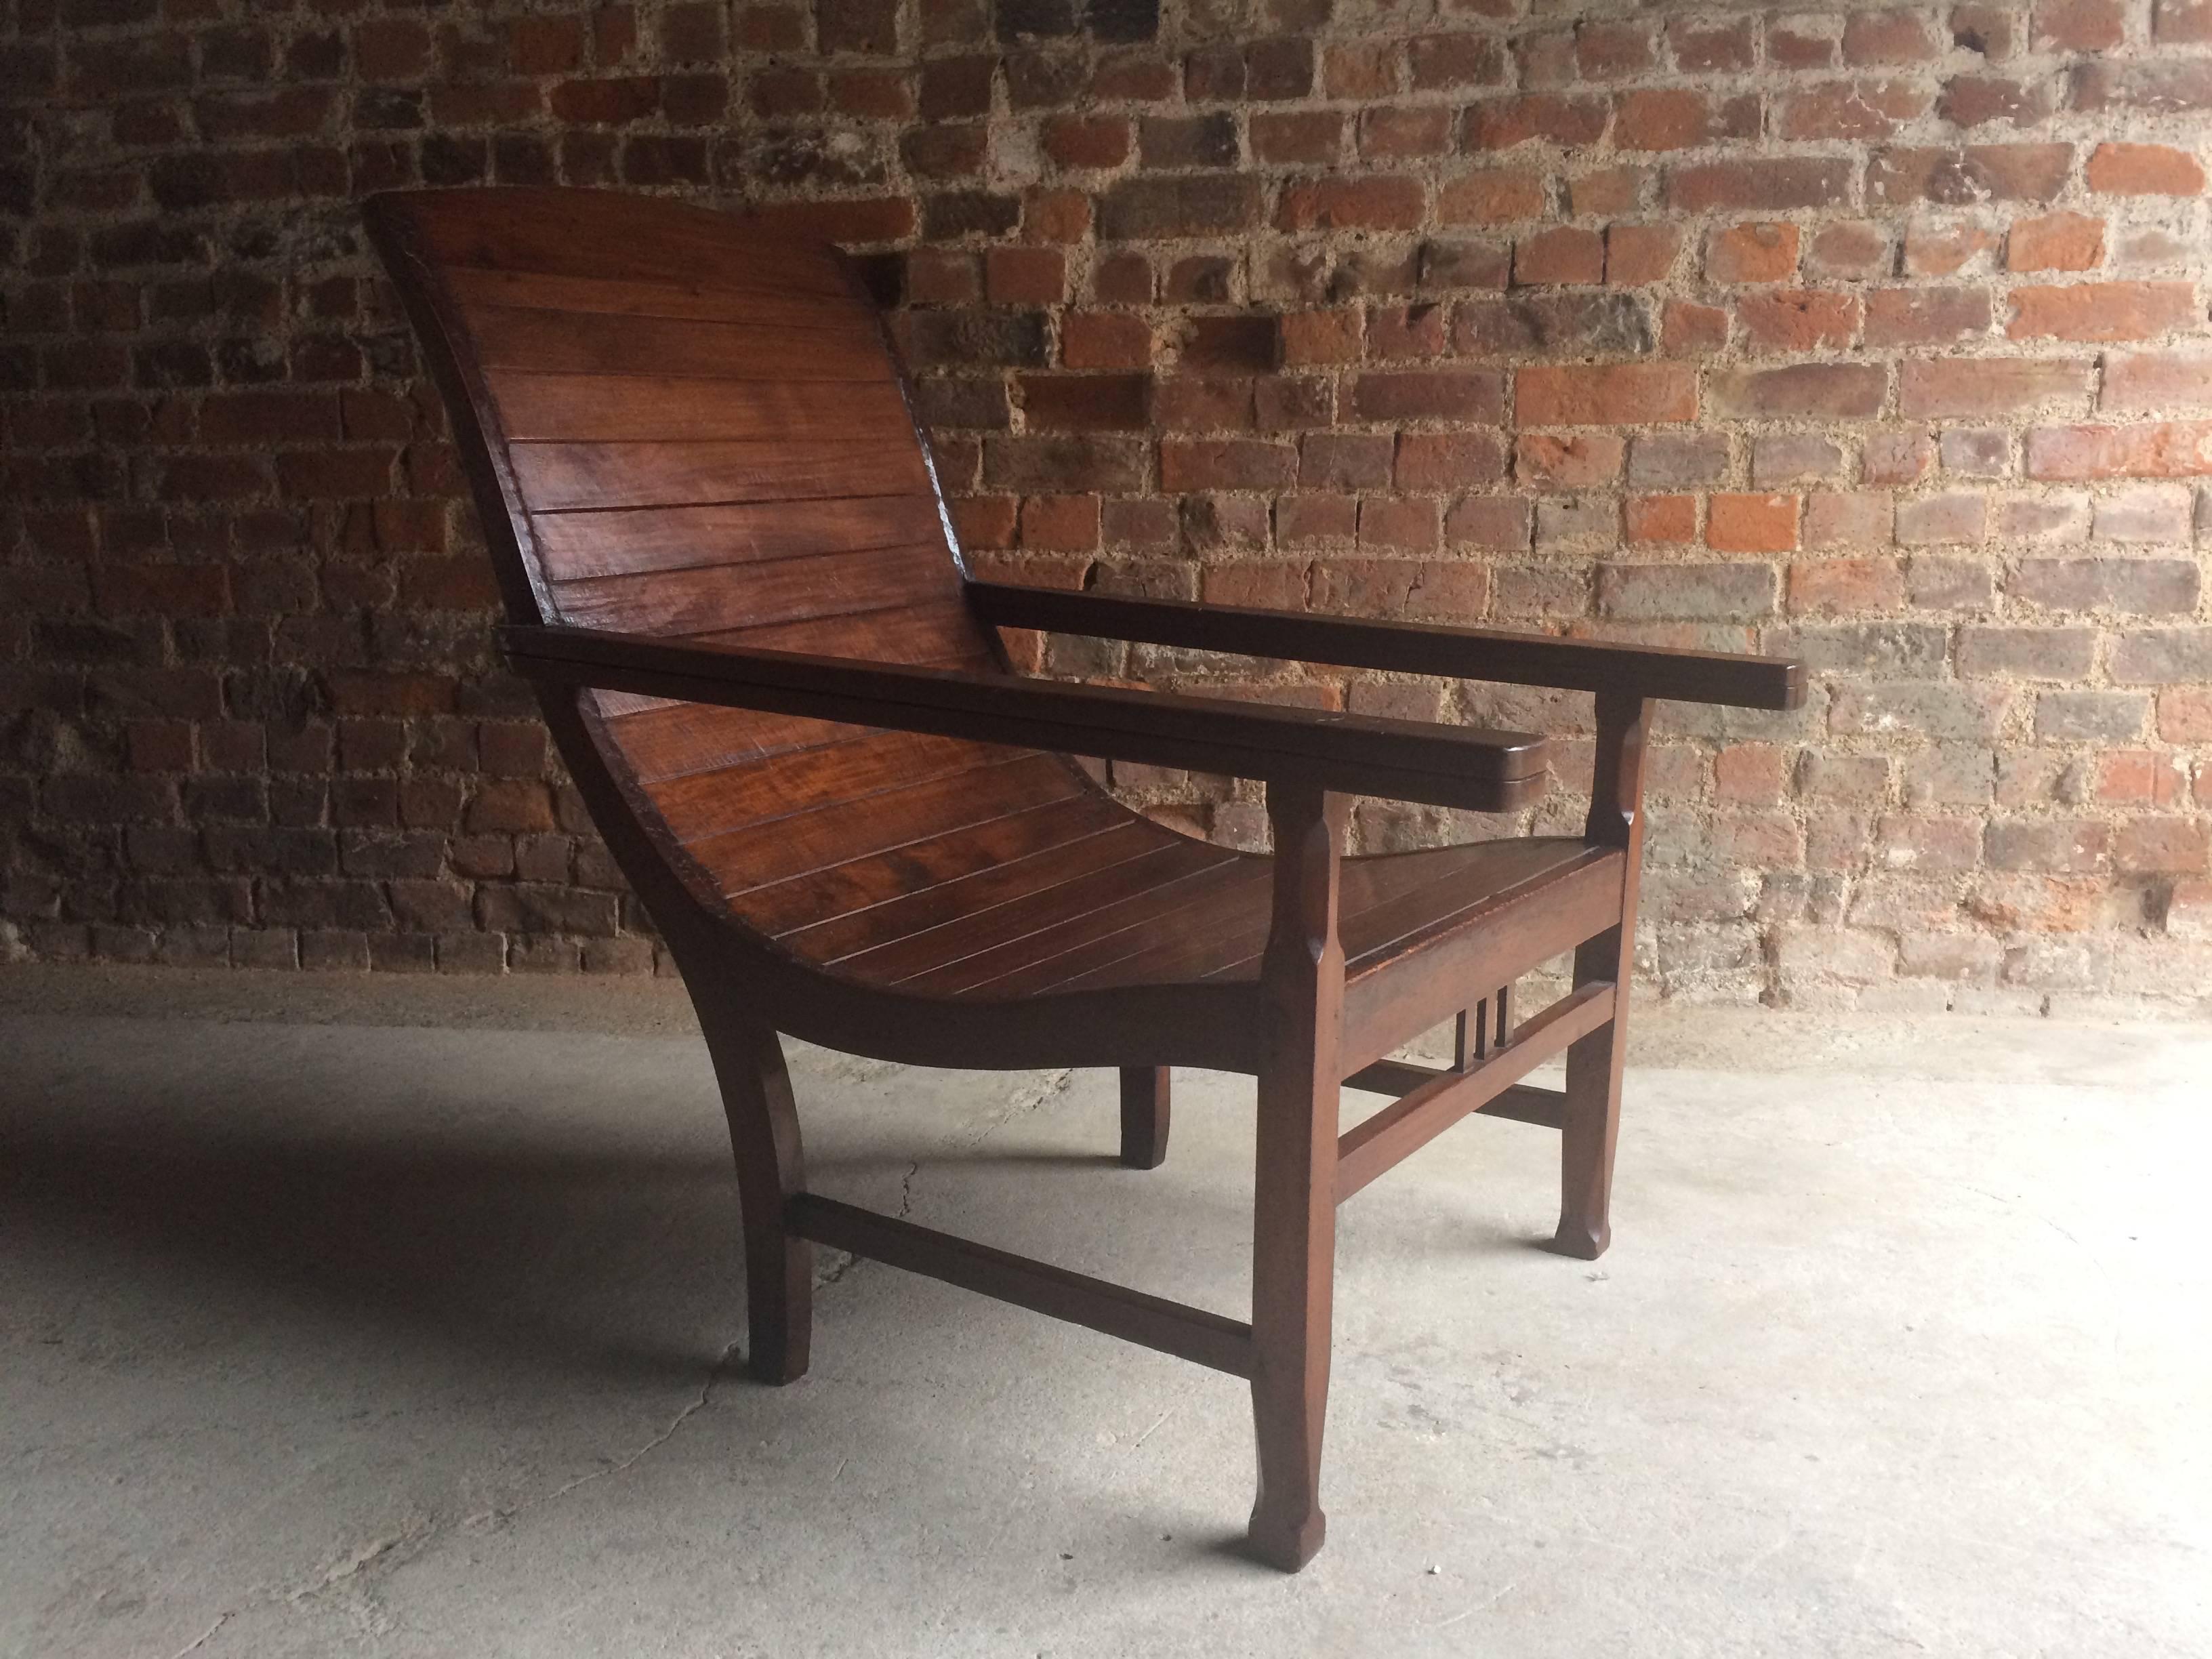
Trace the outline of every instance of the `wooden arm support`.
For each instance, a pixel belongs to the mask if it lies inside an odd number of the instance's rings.
[[[1184,768],[1401,800],[1491,811],[1514,810],[1540,798],[1548,782],[1545,740],[1534,736],[1103,687],[972,674],[793,653],[686,644],[592,629],[514,625],[501,629],[501,643],[516,671],[539,680],[1169,767]]]
[[[1768,709],[1795,708],[1802,703],[1804,688],[1802,665],[1783,659],[1624,646],[1436,625],[1194,604],[970,581],[966,590],[976,617],[993,624],[1334,665]]]

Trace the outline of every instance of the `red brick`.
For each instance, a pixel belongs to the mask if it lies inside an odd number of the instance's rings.
[[[2155,422],[2128,426],[2092,425],[2038,427],[2028,433],[2026,465],[2030,478],[2065,481],[2126,477],[2179,477],[2212,475],[2212,421]]]
[[[1954,126],[1970,129],[2002,122],[2020,129],[2038,125],[2051,117],[2057,104],[2056,89],[2048,79],[2023,80],[1994,76],[1957,76],[1947,81],[1936,107],[1942,118]]]
[[[1931,60],[1936,54],[1936,45],[1920,11],[1901,9],[1856,10],[1847,16],[1841,41],[1844,60],[1853,64],[1918,63]]]
[[[1861,79],[1824,82],[1789,92],[1781,101],[1778,125],[1782,137],[1793,140],[1826,141],[1865,141],[1892,137],[1900,125],[1917,120],[1927,112],[1931,100],[1926,90],[1911,81]]]
[[[2031,44],[2037,51],[2100,52],[2120,46],[2124,38],[2124,9],[2121,0],[2038,0],[2033,10]]]
[[[1575,34],[1576,65],[1583,78],[1590,80],[1631,77],[1653,69],[1657,58],[1651,27],[1642,22],[1591,20],[1577,24]]]
[[[1363,351],[1363,313],[1356,307],[1336,311],[1285,313],[1279,320],[1283,360],[1286,366],[1296,367],[1358,362]]]
[[[1695,374],[1686,368],[1661,364],[1530,365],[1521,367],[1516,376],[1515,421],[1523,426],[1639,424],[1690,421],[1698,415]]]
[[[1886,389],[1887,369],[1875,364],[1808,363],[1771,368],[1729,371],[1714,374],[1708,386],[1709,412],[1724,416],[1796,415],[1863,419],[1879,414]]]
[[[1596,283],[1602,278],[1606,249],[1598,232],[1571,227],[1557,227],[1516,241],[1513,258],[1513,281],[1519,285],[1549,283]]]
[[[2070,168],[2074,154],[2070,144],[1978,144],[1951,149],[1898,147],[1878,151],[1866,167],[1866,192],[1871,203],[1962,204],[1995,200],[2048,202],[2059,194]]]
[[[1022,502],[1018,533],[1023,547],[1044,550],[1081,552],[1096,549],[1100,540],[1100,501],[1095,495],[1057,496],[1032,496]]]
[[[1625,441],[1611,434],[1530,434],[1519,435],[1515,445],[1515,477],[1522,483],[1569,489],[1589,488],[1610,483],[1619,476],[1626,451]]]
[[[1729,210],[1771,212],[1839,206],[1850,200],[1851,163],[1838,158],[1794,157],[1713,161],[1672,167],[1667,175],[1666,195],[1668,206],[1686,213]]]
[[[1296,477],[1297,452],[1289,445],[1255,440],[1195,440],[1168,439],[1160,444],[1160,471],[1162,488],[1176,492],[1207,489],[1279,489],[1289,487]]]
[[[1402,490],[1443,490],[1454,492],[1480,488],[1499,482],[1504,475],[1504,451],[1500,437],[1497,433],[1477,431],[1400,434],[1397,442],[1394,476],[1396,487]]]
[[[1728,99],[1716,105],[1702,93],[1680,88],[1635,90],[1621,94],[1615,99],[1612,139],[1618,149],[1632,151],[1662,151],[1688,149],[1726,137],[1742,138],[1757,135],[1759,109],[1755,94]]]
[[[1715,493],[1708,501],[1706,544],[1717,550],[1741,552],[1786,551],[1797,547],[1801,501],[1796,495]]]
[[[1372,107],[1359,115],[1358,143],[1361,155],[1371,159],[1418,158],[1449,153],[1455,112],[1446,106]]]
[[[1152,338],[1151,325],[1141,316],[1121,313],[1068,313],[1061,323],[1061,361],[1067,368],[1087,369],[1139,368],[1149,367],[1152,359]]]
[[[1796,273],[1801,234],[1797,225],[1784,223],[1744,223],[1715,233],[1707,244],[1705,267],[1708,281],[1723,283],[1764,283],[1786,281]]]
[[[2010,295],[2013,313],[2006,331],[2014,339],[2053,338],[2081,341],[2124,341],[2142,339],[2188,326],[2197,319],[2194,287],[2187,282],[2105,282],[2057,287],[2016,287]]]
[[[2206,175],[2199,160],[2187,152],[2165,145],[2107,142],[2100,143],[2086,163],[2085,178],[2090,190],[2102,194],[2193,196],[2203,193]]]
[[[1852,615],[1899,611],[1905,605],[1905,588],[1901,568],[1893,557],[1832,559],[1791,564],[1789,573],[1788,608],[1792,615]]]
[[[1632,544],[1688,544],[1697,540],[1697,497],[1686,495],[1631,495],[1623,504],[1623,539]]]
[[[1001,247],[988,250],[985,258],[985,287],[987,298],[993,305],[1057,305],[1066,299],[1066,257],[1060,249],[1047,247]]]
[[[1572,96],[1538,92],[1510,97],[1480,100],[1469,108],[1462,129],[1462,144],[1470,152],[1502,150],[1539,139],[1566,149],[1595,144],[1603,134],[1608,119],[1608,104],[1601,98]]]
[[[1133,137],[1130,122],[1124,118],[1066,115],[1048,118],[1041,131],[1041,140],[1046,155],[1059,166],[1078,169],[1116,167],[1127,160],[1131,153]]]
[[[2103,410],[2125,412],[2153,412],[2166,410],[2212,410],[2212,349],[2194,347],[2163,350],[2106,353],[2099,407]]]
[[[1826,348],[1842,349],[1850,345],[1858,329],[1860,301],[1850,295],[1800,290],[1781,290],[1746,295],[1736,303],[1736,319],[1755,349],[1781,351],[1808,351]]]
[[[1026,422],[1031,431],[1141,430],[1146,426],[1149,377],[1140,374],[1023,374],[1019,381]]]
[[[1273,165],[1323,165],[1335,162],[1341,150],[1344,117],[1334,112],[1255,112],[1249,117],[1249,137],[1255,161]]]
[[[1729,332],[1729,315],[1725,309],[1680,300],[1668,300],[1662,313],[1662,349],[1667,356],[1674,357],[1696,356],[1719,351],[1726,347]]]
[[[1971,416],[2012,414],[2054,404],[2086,403],[2094,367],[2088,360],[1970,359],[1954,357],[1938,360],[1912,359],[1900,364],[1899,410],[1906,417]]]
[[[2006,252],[2007,268],[2014,272],[2093,270],[2103,262],[2106,227],[2103,219],[2063,211],[2014,222],[2008,235]]]
[[[1989,332],[1992,321],[1990,298],[1987,289],[1923,287],[1870,290],[1866,296],[1865,342],[1869,347],[1945,343]]]
[[[1992,227],[1974,220],[1946,222],[1917,217],[1907,225],[1904,247],[1904,269],[1909,276],[1948,276],[1971,270],[1987,269],[2001,240]]]
[[[1468,33],[1419,37],[1407,43],[1406,55],[1410,83],[1415,89],[1426,90],[1474,85],[1499,85],[1506,79],[1504,55],[1500,43],[1495,37]]]
[[[1443,182],[1439,189],[1434,216],[1442,224],[1500,224],[1543,216],[1549,203],[1543,175],[1528,169],[1494,168],[1458,175]]]
[[[1673,225],[1615,224],[1607,228],[1605,236],[1603,280],[1610,286],[1640,286],[1665,281],[1673,274],[1683,240],[1681,229]]]
[[[1324,229],[1408,230],[1422,223],[1425,204],[1423,186],[1417,179],[1385,175],[1356,178],[1330,178],[1293,183],[1284,189],[1276,220],[1277,228],[1291,232]]]
[[[1422,371],[1368,372],[1358,375],[1352,388],[1352,407],[1358,419],[1367,421],[1408,421],[1425,420],[1496,421],[1503,407],[1501,376],[1492,370],[1439,370]]]

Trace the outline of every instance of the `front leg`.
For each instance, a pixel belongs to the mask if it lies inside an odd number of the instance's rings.
[[[804,1189],[803,1152],[791,1085],[776,1032],[721,1006],[725,999],[711,996],[695,1000],[722,1094],[736,1161],[744,1240],[749,1333],[748,1370],[758,1382],[789,1383],[806,1372],[811,1350],[812,1268],[811,1245],[790,1232],[786,1221],[786,1201]]]
[[[1253,1389],[1260,1484],[1249,1528],[1249,1546],[1260,1559],[1286,1571],[1298,1571],[1318,1551],[1326,1533],[1318,1487],[1330,1363],[1343,957],[1336,927],[1339,863],[1347,797],[1275,783],[1267,795],[1274,842],[1274,908],[1261,975],[1265,1036],[1258,1076],[1253,1297]]]

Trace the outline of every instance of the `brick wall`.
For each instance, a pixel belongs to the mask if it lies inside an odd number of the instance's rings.
[[[376,0],[6,0],[0,48],[8,496],[0,541],[0,951],[184,962],[649,970],[654,951],[487,641],[492,592],[437,410],[356,230],[354,201],[394,185],[571,181],[745,203],[864,250],[916,370],[977,563],[1029,580],[1802,654],[1816,689],[1789,718],[1669,709],[1654,766],[1648,975],[1678,995],[1978,1005],[2204,994],[2212,969],[2212,624],[2202,580],[2212,532],[2212,0],[2078,0],[1791,9],[1507,0],[814,0],[814,4],[379,4]],[[1472,684],[1386,684],[1244,665],[1285,696],[1363,709],[1534,725],[1568,735],[1570,786],[1534,822],[1566,829],[1586,704]],[[1136,772],[1117,781],[1170,818],[1236,841],[1255,832],[1254,799],[1224,781]],[[1052,641],[1053,670],[1220,684],[1234,665]],[[1368,806],[1360,842],[1389,848],[1467,832],[1447,814]]]

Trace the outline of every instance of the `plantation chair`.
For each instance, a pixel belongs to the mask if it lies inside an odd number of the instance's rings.
[[[1335,1206],[1465,1115],[1480,1112],[1556,1127],[1563,1147],[1559,1249],[1588,1259],[1606,1249],[1642,829],[1638,780],[1655,698],[1784,709],[1800,699],[1797,667],[1780,661],[1006,586],[969,579],[880,319],[841,257],[688,205],[582,191],[479,190],[383,195],[367,216],[447,403],[506,599],[507,659],[534,683],[567,769],[689,986],[725,1097],[742,1194],[751,1374],[787,1382],[808,1366],[812,1242],[908,1268],[1249,1379],[1260,1474],[1249,1538],[1258,1557],[1294,1571],[1322,1541],[1318,1476],[1328,1372]],[[1249,1325],[988,1248],[810,1193],[778,1033],[895,1062],[977,1068],[1119,1067],[1123,1162],[1149,1169],[1165,1154],[1171,1065],[1247,1073],[1258,1079],[1252,1310]],[[1346,805],[1357,794],[1495,812],[1524,806],[1547,787],[1547,747],[1539,737],[1025,679],[1008,672],[1000,627],[1595,693],[1597,763],[1586,832],[1345,860]],[[1068,755],[1196,769],[1263,781],[1274,852],[1255,856],[1189,840],[1116,803]],[[1540,961],[1573,951],[1571,992],[1515,1026],[1503,989]],[[1387,1056],[1456,1014],[1455,1062],[1423,1068]],[[1395,1103],[1340,1135],[1340,1087],[1392,1094]],[[1564,1091],[1520,1080],[1565,1051]]]

